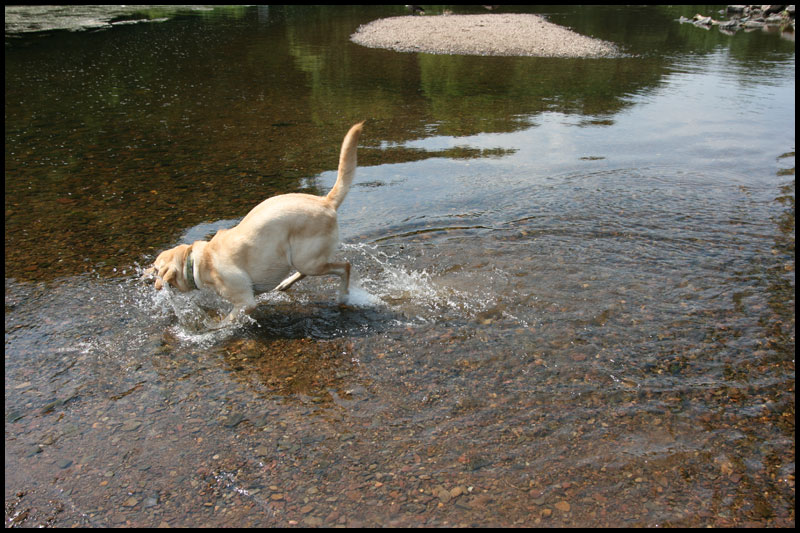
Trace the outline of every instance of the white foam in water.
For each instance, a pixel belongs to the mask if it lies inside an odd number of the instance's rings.
[[[386,304],[379,297],[372,294],[362,287],[357,280],[351,280],[351,283],[347,300],[347,304],[357,307],[370,308],[379,307]]]

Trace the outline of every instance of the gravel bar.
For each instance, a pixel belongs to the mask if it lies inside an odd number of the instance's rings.
[[[382,48],[403,52],[421,52],[437,54],[587,58],[620,56],[619,50],[611,43],[579,34],[561,26],[549,22],[537,15],[527,14],[486,14],[474,15],[403,16],[379,19],[359,27],[351,37],[352,42],[372,48]]]

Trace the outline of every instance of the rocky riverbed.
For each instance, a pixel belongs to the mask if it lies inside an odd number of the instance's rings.
[[[402,52],[423,52],[437,54],[451,54],[497,56],[580,57],[611,57],[619,55],[617,47],[611,43],[579,34],[561,26],[548,22],[540,16],[529,14],[483,14],[479,15],[449,15],[392,17],[377,20],[361,26],[351,37],[352,42],[374,48],[384,48]]]

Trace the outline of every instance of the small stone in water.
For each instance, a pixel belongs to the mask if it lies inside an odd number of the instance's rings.
[[[132,496],[131,496],[124,501],[122,505],[126,507],[133,507],[137,505],[138,503],[138,499]]]

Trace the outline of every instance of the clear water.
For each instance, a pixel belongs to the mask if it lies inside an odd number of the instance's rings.
[[[693,8],[596,8],[543,10],[550,20],[620,45],[628,54],[618,59],[582,60],[417,55],[362,48],[347,40],[360,23],[403,12],[401,7],[302,7],[228,10],[90,32],[58,32],[6,37],[6,395],[6,524],[28,509],[24,524],[102,526],[487,525],[789,525],[794,523],[794,41],[764,31],[727,36],[676,22]],[[207,331],[203,319],[226,311],[226,303],[211,295],[158,293],[138,276],[160,250],[228,228],[266,196],[293,191],[325,193],[333,183],[340,141],[350,124],[366,118],[355,185],[340,210],[341,254],[355,267],[350,306],[335,305],[335,279],[305,279],[286,294],[264,294],[254,316],[224,330]]]

